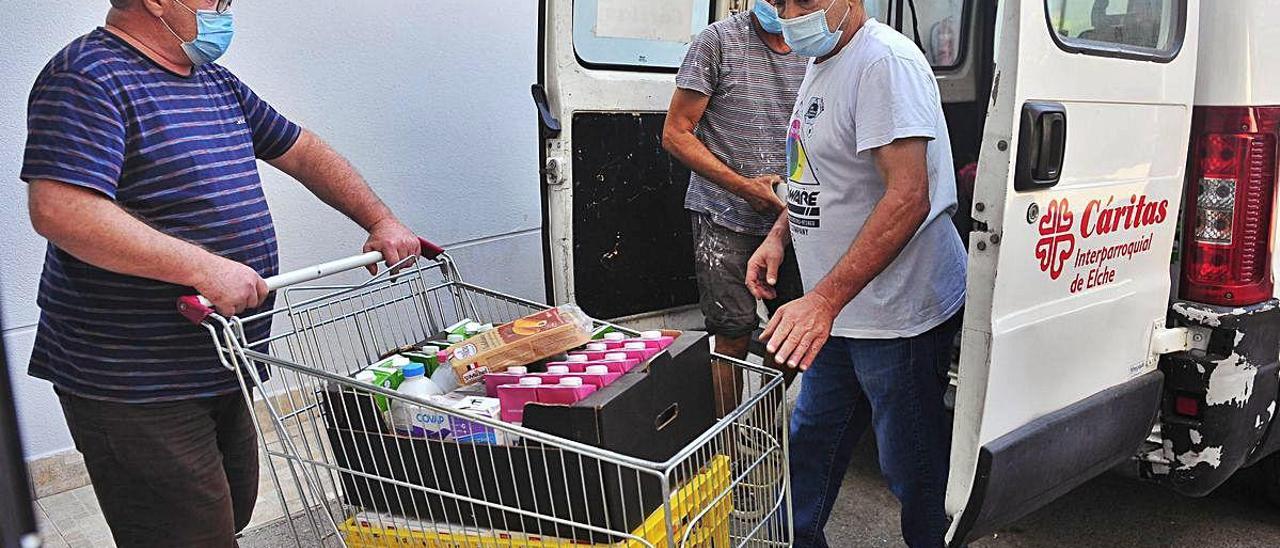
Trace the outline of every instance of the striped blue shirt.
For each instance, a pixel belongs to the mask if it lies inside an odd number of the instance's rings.
[[[301,129],[283,117],[226,69],[217,65],[200,66],[188,77],[165,70],[119,38],[100,28],[74,41],[55,56],[36,79],[29,101],[27,142],[21,177],[24,181],[50,180],[95,190],[152,227],[249,266],[266,277],[278,270],[276,237],[257,169],[257,159],[273,159],[285,153],[297,140]],[[185,320],[175,310],[175,299],[194,292],[192,288],[110,272],[85,263],[51,244],[47,249],[38,298],[41,314],[29,372],[64,391],[89,398],[131,403],[183,400],[229,393],[240,389],[237,379],[218,360],[208,331]],[[269,326],[262,321],[247,334],[252,341],[266,335]]]

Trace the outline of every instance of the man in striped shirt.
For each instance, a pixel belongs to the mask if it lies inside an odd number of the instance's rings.
[[[759,326],[756,299],[746,287],[747,261],[764,239],[784,205],[775,190],[786,170],[786,129],[808,59],[791,54],[780,34],[776,13],[768,1],[759,0],[753,12],[744,12],[712,24],[695,38],[676,77],[676,88],[666,119],[663,138],[665,148],[692,170],[685,201],[693,226],[695,268],[706,329],[714,335],[717,353],[745,359],[753,331]],[[781,268],[776,297],[764,301],[770,312],[804,293],[793,256]],[[731,368],[716,367],[717,404],[722,413],[736,407],[740,390]]]
[[[370,232],[364,249],[382,251],[389,264],[420,251],[415,235],[392,214],[345,159],[312,134],[283,117],[225,68],[212,63],[230,42],[230,0],[112,0],[105,25],[76,40],[55,55],[36,80],[29,100],[28,137],[21,177],[27,183],[32,226],[49,241],[37,302],[42,310],[29,373],[53,383],[115,539],[120,546],[229,546],[251,517],[258,488],[256,435],[236,377],[220,365],[207,331],[186,322],[174,309],[177,297],[195,292],[206,296],[224,316],[250,312],[271,305],[263,278],[277,272],[277,241],[256,166],[260,158],[289,175]],[[270,326],[258,321],[247,334],[250,341],[266,336]]]

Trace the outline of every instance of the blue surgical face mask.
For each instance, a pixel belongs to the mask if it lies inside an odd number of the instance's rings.
[[[231,11],[221,13],[211,10],[193,10],[179,0],[173,1],[195,15],[197,24],[197,36],[191,42],[183,41],[181,47],[194,66],[198,66],[212,63],[226,53],[234,36],[233,15]],[[161,20],[168,30],[181,41],[182,39],[162,18]]]
[[[777,10],[772,4],[771,0],[756,0],[753,11],[758,22],[765,31],[772,34],[781,34],[782,28]]]
[[[799,55],[811,57],[821,57],[830,53],[839,41],[843,31],[839,30],[833,31],[828,28],[827,19],[827,12],[836,0],[832,0],[828,7],[802,16],[788,19],[779,19],[784,39],[793,52]],[[842,27],[848,17],[851,10],[850,5],[844,16],[836,26],[838,28]]]

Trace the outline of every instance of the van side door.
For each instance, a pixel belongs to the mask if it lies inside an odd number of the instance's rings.
[[[554,302],[574,301],[596,318],[623,318],[650,315],[697,304],[689,218],[682,204],[691,172],[662,148],[662,131],[677,71],[693,37],[735,2],[703,0],[543,0],[539,83],[533,91],[542,118],[543,206],[548,298]],[[700,314],[692,324],[681,327],[701,327]]]

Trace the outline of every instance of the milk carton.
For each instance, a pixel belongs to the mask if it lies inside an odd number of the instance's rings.
[[[467,420],[466,416],[482,417],[499,421],[500,405],[496,398],[453,394],[431,396],[428,401],[449,411],[448,413],[428,408],[416,407],[411,421],[413,428],[409,436],[437,440],[452,441],[463,443],[510,445],[515,441],[509,434],[479,422]]]

